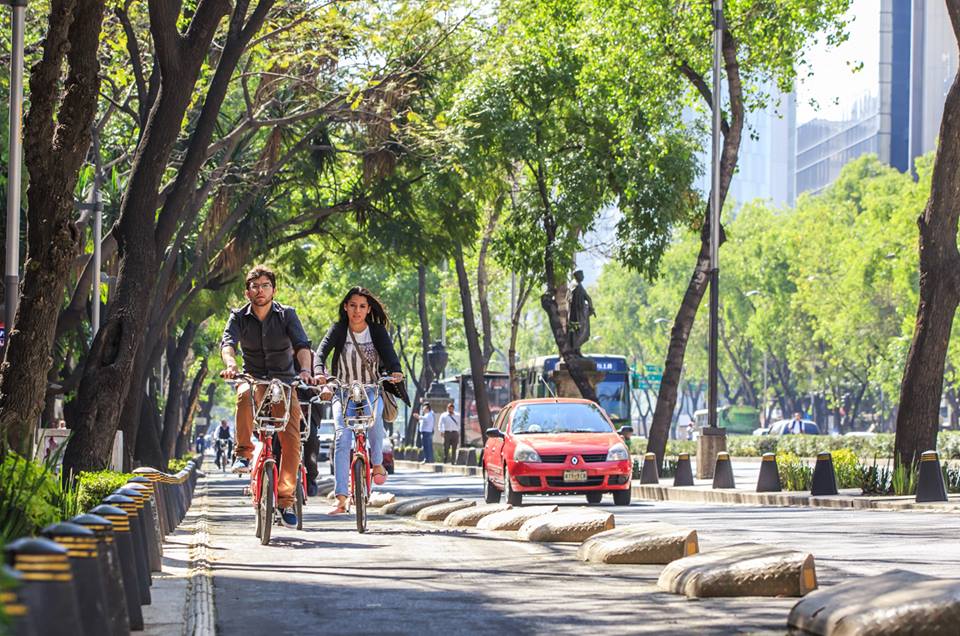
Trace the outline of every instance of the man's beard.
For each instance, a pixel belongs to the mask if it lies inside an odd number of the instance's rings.
[[[265,297],[263,298],[254,297],[251,301],[254,306],[260,307],[268,305],[272,300]]]

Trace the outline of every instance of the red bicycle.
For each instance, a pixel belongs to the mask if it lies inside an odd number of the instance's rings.
[[[251,393],[250,405],[253,415],[253,431],[262,445],[251,473],[250,491],[257,518],[256,535],[263,546],[269,544],[273,523],[280,524],[276,503],[278,494],[278,466],[273,450],[273,435],[285,429],[289,421],[290,409],[293,392],[298,385],[299,381],[288,384],[280,380],[259,380],[247,374],[238,374],[234,380],[227,380],[232,384],[247,384]],[[302,505],[305,500],[305,471],[301,462],[301,474],[298,480],[296,502],[298,521],[298,530],[301,526]],[[279,404],[283,409],[282,416],[274,416],[274,409]],[[257,393],[260,386],[265,387],[258,401]]]
[[[369,448],[366,431],[375,424],[376,403],[381,399],[382,383],[394,381],[392,377],[388,375],[379,378],[376,384],[364,384],[356,381],[346,385],[332,378],[327,385],[339,391],[344,408],[344,425],[353,432],[353,442],[351,452],[348,511],[351,505],[355,511],[358,532],[363,533],[367,530],[367,505],[372,489],[372,467],[369,455]]]

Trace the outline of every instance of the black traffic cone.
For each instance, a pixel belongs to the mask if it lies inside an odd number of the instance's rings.
[[[933,450],[922,452],[920,460],[915,502],[946,502],[948,499],[939,460],[938,453]]]
[[[673,486],[694,486],[694,481],[689,453],[679,453],[676,471]]]
[[[782,488],[777,465],[775,453],[764,453],[762,459],[756,492],[781,492]]]
[[[730,489],[735,488],[734,473],[733,475],[732,464],[730,460],[729,453],[722,451],[717,454],[713,481],[712,486],[715,489]]]
[[[838,494],[835,473],[831,453],[827,452],[820,452],[817,456],[812,478],[811,496],[829,496]]]

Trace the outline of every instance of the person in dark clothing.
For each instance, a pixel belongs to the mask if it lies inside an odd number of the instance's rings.
[[[387,329],[388,319],[382,304],[370,291],[362,287],[354,287],[348,291],[339,307],[339,320],[332,325],[322,340],[314,358],[314,375],[323,383],[328,375],[334,377],[344,384],[358,382],[365,384],[375,384],[381,375],[388,374],[392,376],[392,382],[383,383],[383,391],[391,393],[409,404],[399,360]],[[335,514],[346,512],[349,471],[349,457],[353,434],[345,425],[345,418],[352,407],[337,390],[332,398],[332,410],[336,428],[334,460],[335,464],[335,491],[337,506],[330,513]],[[369,391],[368,399],[374,409],[374,424],[368,431],[372,467],[375,483],[382,484],[386,478],[382,451],[384,432],[382,416],[384,395],[373,400],[374,391]],[[332,351],[331,367],[325,366]]]
[[[230,427],[226,419],[221,419],[220,423],[215,433],[214,440],[216,448],[215,466],[222,466],[221,461],[225,462],[232,456],[233,444],[233,439]]]

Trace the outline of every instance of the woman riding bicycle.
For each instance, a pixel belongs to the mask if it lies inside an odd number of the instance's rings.
[[[349,290],[339,307],[339,320],[331,326],[321,342],[314,359],[314,374],[322,383],[329,374],[344,385],[354,382],[376,384],[380,375],[390,374],[393,382],[384,384],[384,390],[408,402],[399,360],[387,330],[388,318],[382,304],[369,290],[358,286]],[[334,461],[336,506],[330,514],[339,514],[347,511],[350,452],[353,441],[353,433],[345,424],[344,418],[354,414],[357,405],[348,404],[343,391],[336,390],[332,399],[332,412],[336,427]],[[368,389],[367,409],[372,404],[375,418],[373,426],[368,430],[374,483],[381,484],[385,482],[387,473],[383,466],[383,397],[375,399],[376,392]],[[328,374],[326,360],[332,350],[333,354],[332,365]]]

